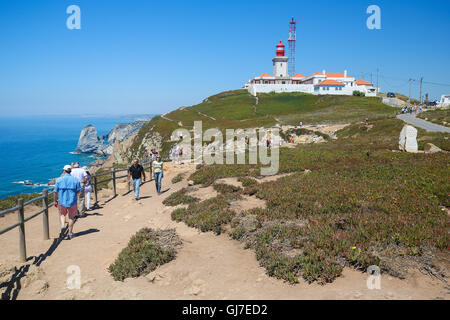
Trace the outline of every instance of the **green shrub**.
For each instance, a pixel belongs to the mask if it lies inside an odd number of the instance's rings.
[[[353,96],[360,97],[364,97],[365,95],[365,93],[357,90],[353,91]]]
[[[184,188],[179,191],[173,193],[163,201],[163,204],[167,206],[176,206],[182,204],[188,204],[198,202],[199,200],[198,198],[187,195],[188,189]]]
[[[222,231],[222,226],[226,224],[230,223],[235,213],[229,209],[228,197],[221,195],[217,197],[205,200],[199,203],[190,204],[187,209],[178,209],[173,211],[171,215],[172,219],[176,221],[183,221],[189,226],[197,228],[203,232],[212,231],[219,235]]]
[[[174,185],[175,184],[182,181],[184,176],[184,175],[180,173],[181,174],[176,175],[174,178],[173,177],[171,181]]]
[[[258,183],[255,179],[248,177],[241,177],[237,180],[242,183],[243,187],[247,187],[257,185]]]
[[[176,254],[175,247],[181,243],[174,230],[155,231],[148,228],[143,228],[132,236],[126,248],[123,249],[114,263],[109,266],[108,270],[116,281],[122,281],[127,278],[132,277],[137,277],[148,274],[159,266],[168,262],[174,259]]]
[[[240,187],[227,184],[214,184],[213,187],[216,191],[222,194],[233,193],[241,192],[243,190]]]

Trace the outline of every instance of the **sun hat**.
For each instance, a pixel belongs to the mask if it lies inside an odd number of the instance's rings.
[[[69,165],[65,165],[63,169],[65,171],[71,171],[72,167]]]

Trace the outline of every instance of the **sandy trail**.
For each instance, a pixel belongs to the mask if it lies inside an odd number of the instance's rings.
[[[188,185],[186,180],[173,185],[169,181],[180,172],[193,172],[194,165],[173,166],[169,163],[163,182],[163,190],[170,189],[159,197],[156,193],[153,181],[145,183],[141,190],[142,201],[134,201],[133,194],[121,195],[107,203],[100,203],[101,208],[90,213],[88,217],[78,220],[73,231],[79,235],[70,241],[64,240],[45,258],[40,266],[40,272],[30,271],[31,282],[16,291],[18,299],[437,299],[449,299],[449,290],[443,282],[417,272],[412,273],[406,281],[382,275],[381,290],[369,290],[366,285],[367,275],[351,269],[345,269],[343,275],[333,283],[323,286],[316,284],[309,285],[301,279],[298,285],[290,285],[280,280],[268,277],[258,263],[252,250],[244,250],[243,245],[224,234],[216,236],[212,233],[203,233],[171,220],[170,214],[173,209],[162,205],[162,199]],[[175,228],[183,242],[176,259],[160,267],[149,276],[117,282],[108,273],[107,269],[127,243],[130,237],[143,227],[160,228]],[[53,240],[42,241],[42,220],[38,218],[29,222],[26,226],[28,256],[43,254],[51,247]],[[0,236],[1,260],[21,265],[18,261],[18,230]],[[81,274],[81,289],[67,289],[66,281],[69,275],[66,271],[70,265],[80,266]],[[59,225],[56,211],[51,209],[51,238],[57,237]],[[16,215],[0,219],[0,227],[16,220]],[[35,260],[30,258],[29,265]]]

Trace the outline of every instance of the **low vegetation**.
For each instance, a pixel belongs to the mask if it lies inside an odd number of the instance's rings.
[[[284,93],[280,94],[270,93],[258,95],[258,104],[255,108],[256,99],[245,90],[236,90],[221,93],[207,98],[200,104],[175,110],[165,115],[155,117],[141,128],[133,142],[130,151],[130,157],[143,157],[144,151],[140,146],[149,134],[157,132],[163,142],[161,153],[164,158],[168,158],[168,153],[174,142],[169,141],[172,133],[179,128],[192,129],[195,121],[202,121],[203,130],[216,127],[222,131],[227,128],[247,128],[270,127],[278,123],[282,125],[297,125],[301,120],[304,124],[339,123],[344,123],[366,119],[381,119],[394,116],[394,112],[400,110],[383,104],[379,98],[369,97],[315,95],[302,93]]]
[[[176,248],[181,245],[181,241],[174,229],[162,230],[154,230],[147,228],[143,228],[132,236],[126,248],[123,249],[114,263],[109,266],[108,270],[116,281],[121,281],[131,277],[137,277],[148,274],[159,266],[169,262],[175,258],[176,254]]]
[[[23,194],[14,196],[10,196],[1,200],[0,201],[0,211],[1,211],[12,208],[16,206],[17,206],[18,200],[19,199],[21,198],[25,202],[41,196],[43,195],[40,193],[33,193],[31,194]],[[49,191],[49,204],[51,204],[54,200],[54,193]],[[38,201],[33,204],[35,204],[42,207],[43,206],[43,202],[42,201]]]
[[[177,175],[171,180],[172,184],[175,184],[182,181],[184,177],[184,174],[181,173]]]
[[[199,200],[198,198],[188,195],[188,188],[184,188],[179,191],[173,193],[163,201],[163,204],[167,206],[176,206],[182,204],[188,204],[198,202]]]
[[[450,109],[438,109],[434,110],[429,110],[421,113],[416,116],[423,119],[425,119],[430,122],[432,122],[436,124],[445,126],[450,127]]]
[[[217,196],[217,197],[205,200],[199,203],[191,204],[186,208],[182,208],[174,210],[171,215],[172,219],[179,222],[184,221],[188,226],[197,228],[203,232],[213,231],[214,233],[219,234],[223,232],[223,226],[229,224],[235,213],[229,209],[231,198],[229,194],[226,194]]]
[[[213,185],[213,188],[218,192],[222,194],[238,193],[242,191],[242,187],[241,189],[240,187],[222,183],[217,183]]]
[[[450,191],[449,153],[427,154],[412,154],[392,151],[398,149],[398,135],[404,124],[401,120],[387,118],[380,120],[372,120],[367,123],[357,122],[336,133],[339,140],[317,145],[300,145],[294,149],[282,148],[280,152],[280,173],[294,173],[274,181],[265,183],[253,183],[259,172],[259,165],[222,165],[202,166],[190,177],[196,184],[211,185],[218,179],[229,177],[239,177],[240,182],[247,181],[243,193],[255,196],[266,201],[266,209],[254,209],[238,216],[227,211],[226,200],[220,210],[210,210],[209,206],[217,205],[217,199],[205,200],[201,208],[196,205],[172,214],[175,219],[199,227],[198,220],[205,221],[216,216],[209,213],[220,211],[226,219],[220,219],[221,228],[231,220],[231,234],[233,238],[245,242],[247,247],[255,250],[257,258],[270,275],[295,283],[300,276],[309,282],[317,281],[321,283],[331,282],[340,275],[344,267],[349,266],[362,270],[371,265],[378,265],[385,271],[394,275],[398,274],[396,267],[388,263],[389,259],[398,258],[404,261],[411,259],[421,260],[431,252],[448,250],[450,220],[446,208],[450,207],[448,195]],[[445,150],[450,150],[447,134],[418,131],[419,145],[430,142]],[[209,231],[212,227],[200,228]],[[197,225],[191,220],[196,219]]]
[[[242,183],[243,187],[247,187],[257,185],[258,183],[255,179],[248,177],[242,177],[238,178],[238,181]]]

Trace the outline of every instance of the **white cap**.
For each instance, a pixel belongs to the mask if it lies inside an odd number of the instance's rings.
[[[65,165],[63,169],[65,171],[71,171],[72,167],[69,165]]]

